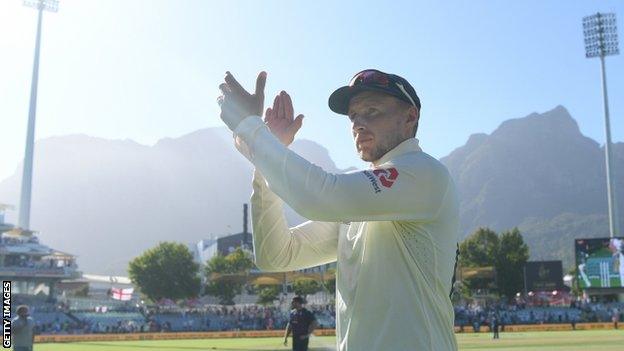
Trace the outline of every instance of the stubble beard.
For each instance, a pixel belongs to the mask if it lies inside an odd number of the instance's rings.
[[[382,157],[388,152],[394,148],[403,141],[406,140],[400,135],[395,133],[395,135],[388,137],[385,139],[380,141],[370,152],[366,153],[362,150],[358,150],[361,159],[366,162],[374,162],[378,160]]]

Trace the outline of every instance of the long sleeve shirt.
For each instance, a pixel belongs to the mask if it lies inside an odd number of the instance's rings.
[[[291,271],[337,261],[336,285],[337,349],[342,351],[377,350],[457,350],[453,329],[454,314],[449,295],[455,262],[458,237],[458,200],[454,184],[446,168],[438,161],[421,150],[415,138],[405,140],[373,164],[371,169],[343,174],[332,174],[309,162],[284,146],[273,135],[258,116],[249,116],[233,130],[237,147],[255,166],[252,199],[253,241],[256,265],[264,271]],[[310,221],[289,229],[282,209],[282,200]]]

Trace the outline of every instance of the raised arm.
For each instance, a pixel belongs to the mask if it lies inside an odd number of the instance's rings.
[[[382,165],[379,169],[363,171],[346,174],[332,174],[313,164],[282,145],[269,130],[259,117],[251,116],[241,122],[234,131],[239,149],[256,167],[266,179],[270,189],[301,215],[312,220],[333,222],[342,221],[408,220],[421,221],[431,220],[436,216],[450,184],[450,177],[443,167],[431,166],[437,164],[427,157],[423,157],[419,160],[420,164],[410,164],[398,162]]]
[[[221,118],[234,131],[237,147],[256,167],[265,178],[270,189],[299,213],[308,219],[327,222],[377,220],[404,220],[425,221],[433,219],[439,210],[450,184],[450,178],[446,169],[426,157],[421,157],[418,164],[406,163],[396,163],[383,165],[378,169],[347,174],[332,174],[311,163],[287,148],[277,129],[292,137],[295,133],[287,133],[290,126],[296,133],[302,120],[292,119],[292,103],[289,98],[283,101],[290,102],[289,108],[281,104],[278,110],[290,117],[280,129],[270,118],[263,121],[258,114],[258,96],[264,97],[264,84],[265,74],[259,75],[254,96],[247,93],[228,72],[226,83],[220,87],[225,96],[220,98],[221,110]]]
[[[252,207],[253,239],[256,265],[261,269],[267,271],[288,271],[312,267],[336,261],[337,255],[338,236],[340,228],[340,223],[317,222],[310,221],[289,229],[282,210],[283,202],[268,188],[264,179],[260,173],[256,170],[253,182]]]

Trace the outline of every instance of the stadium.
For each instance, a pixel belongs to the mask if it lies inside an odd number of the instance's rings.
[[[320,323],[311,344],[313,350],[333,349],[335,321],[335,307],[330,287],[334,278],[334,265],[285,274],[272,274],[253,269],[237,274],[216,274],[211,278],[216,282],[238,282],[243,288],[242,293],[234,296],[229,304],[221,304],[218,297],[208,295],[176,302],[166,298],[152,303],[145,303],[137,286],[128,277],[96,276],[80,273],[72,255],[59,252],[40,243],[35,233],[16,233],[17,229],[2,220],[2,279],[12,281],[12,305],[29,305],[36,324],[36,340],[41,350],[103,350],[113,346],[117,349],[130,350],[144,348],[168,350],[184,350],[190,348],[224,350],[278,350],[288,320],[289,300],[297,294],[306,294],[308,306]],[[458,267],[456,287],[478,283],[467,299],[458,291],[454,292],[455,312],[455,328],[461,349],[506,349],[510,347],[530,347],[533,343],[545,347],[586,350],[589,340],[598,339],[600,350],[620,349],[623,338],[615,323],[622,320],[623,303],[617,300],[622,291],[617,267],[610,263],[608,275],[612,284],[600,278],[600,269],[586,269],[587,278],[598,286],[581,288],[581,299],[574,297],[571,281],[582,286],[583,278],[562,275],[561,261],[528,262],[524,265],[525,291],[505,302],[487,291],[495,287],[495,270],[491,267]],[[242,233],[223,237],[207,245],[204,241],[188,247],[195,249],[194,257],[210,262],[215,257],[231,257],[238,252],[251,253],[245,239],[249,236],[246,228]],[[493,346],[490,339],[493,318],[499,319],[504,341]],[[275,286],[274,300],[261,302],[259,290],[247,289],[254,286]],[[599,239],[606,243],[596,245],[597,256],[607,247],[610,239]],[[585,263],[594,256],[581,250],[576,255],[587,256]],[[317,282],[311,289],[300,282]]]
[[[393,67],[384,55],[402,56],[395,29],[423,31],[429,27],[401,27],[418,8],[415,4],[378,8],[379,12],[339,4],[339,14],[353,11],[368,24],[353,24],[366,38],[358,44],[348,43],[347,50],[355,50],[348,68],[328,53],[340,52],[353,35],[324,6],[292,4],[291,14],[302,22],[313,12],[331,25],[313,25],[321,31],[327,57],[304,51],[315,58],[300,65],[313,67],[318,61],[326,70],[301,73],[288,91],[306,91],[338,115],[348,115],[358,158],[342,152],[344,135],[333,132],[347,122],[312,122],[304,135],[320,142],[295,138],[304,116],[296,116],[291,97],[283,89],[275,97],[272,107],[264,104],[267,75],[232,58],[259,53],[255,43],[275,35],[270,29],[249,30],[259,14],[277,24],[284,8],[273,4],[236,4],[242,11],[231,18],[230,4],[128,2],[129,11],[121,14],[118,32],[98,21],[112,21],[112,4],[95,0],[92,4],[68,3],[68,16],[49,21],[51,38],[73,38],[84,56],[59,39],[42,39],[43,21],[59,13],[59,0],[27,0],[0,13],[0,31],[6,30],[8,39],[0,37],[0,74],[8,74],[0,90],[8,93],[0,115],[22,113],[6,125],[1,146],[14,156],[0,164],[0,275],[3,282],[4,349],[52,351],[81,350],[363,350],[406,349],[405,345],[428,345],[428,350],[624,350],[624,142],[612,142],[604,57],[619,55],[615,13],[597,13],[581,18],[579,10],[567,10],[561,20],[552,8],[532,23],[534,10],[505,8],[501,17],[483,20],[509,31],[516,41],[528,46],[512,22],[517,16],[530,21],[530,39],[553,34],[535,49],[550,52],[541,62],[516,62],[525,52],[499,38],[471,43],[464,36],[484,35],[480,23],[450,14],[455,22],[442,37],[460,42],[472,64],[442,58],[451,48],[423,40],[424,70],[414,70],[412,62],[396,62],[419,85],[415,90],[407,79],[377,69],[364,69],[326,98],[328,75],[369,64],[368,39],[387,52],[369,61],[381,67]],[[603,103],[606,142],[597,142],[595,106],[583,102],[589,85],[558,83],[542,89],[519,88],[527,79],[541,85],[547,67],[560,80],[587,69],[561,57],[584,42],[561,39],[562,33],[536,24],[556,20],[558,29],[577,19],[578,32],[584,35],[585,58],[600,58],[602,94],[588,97]],[[257,73],[255,91],[252,95],[227,70],[212,111],[204,106],[196,76],[236,68],[243,78]],[[21,37],[12,28],[25,28],[36,12],[35,55],[28,96],[20,84],[30,66],[16,60],[23,52]],[[291,76],[292,63],[281,50],[264,58],[279,80]],[[500,114],[525,113],[526,105],[515,105],[519,91],[528,96],[523,103],[553,108],[519,118],[477,117],[490,109]],[[278,31],[291,45],[309,50],[318,38],[308,33]],[[438,5],[418,14],[432,29],[444,22]],[[219,116],[207,129],[185,123],[180,116]],[[13,149],[15,125],[27,127],[25,154]],[[507,48],[488,67],[482,47]],[[46,137],[35,141],[35,117],[45,117]],[[100,48],[90,39],[110,32],[114,39]],[[40,77],[39,59],[59,71]],[[390,130],[390,118],[402,118],[403,130]],[[215,67],[206,68],[193,60],[210,56]],[[249,31],[245,34],[225,31],[233,22]],[[441,102],[436,95],[461,96],[456,103]],[[149,133],[168,136],[134,142]],[[83,15],[98,8],[92,25]],[[69,61],[60,63],[45,56],[49,52]],[[465,118],[449,118],[474,105]],[[421,101],[424,96],[425,114],[419,130]],[[429,119],[429,102],[440,120]],[[499,84],[501,71],[514,78]],[[479,81],[483,92],[462,80]],[[617,96],[623,86],[613,73]],[[431,86],[444,85],[444,92],[430,92]],[[28,99],[28,124],[21,110]],[[462,146],[446,144],[455,139],[467,140]],[[474,5],[498,14],[494,6]],[[386,23],[374,32],[370,23]],[[206,32],[223,34],[224,38],[208,37]],[[325,150],[321,141],[340,152]]]

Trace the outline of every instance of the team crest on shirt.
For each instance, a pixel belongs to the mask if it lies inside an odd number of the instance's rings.
[[[387,188],[391,188],[394,183],[398,177],[399,173],[396,168],[392,167],[393,168],[381,169],[376,169],[371,172],[369,171],[363,171],[364,174],[370,181],[374,191],[377,193],[381,192],[380,185]]]

